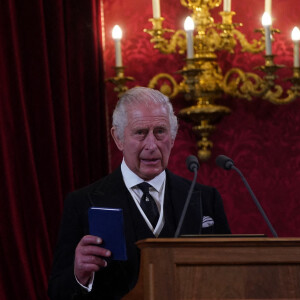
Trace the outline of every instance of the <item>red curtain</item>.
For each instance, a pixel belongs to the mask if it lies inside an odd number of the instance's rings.
[[[47,283],[51,267],[52,253],[55,244],[65,195],[70,191],[95,180],[107,173],[107,163],[105,110],[101,42],[100,2],[96,0],[61,1],[57,0],[45,1],[40,0],[24,1],[11,0],[0,2],[0,183],[0,234],[1,238],[0,257],[0,300],[15,299],[46,299]]]

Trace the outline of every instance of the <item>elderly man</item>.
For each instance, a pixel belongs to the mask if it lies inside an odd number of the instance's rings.
[[[139,271],[139,251],[134,242],[139,240],[152,237],[173,237],[175,233],[190,185],[190,181],[175,175],[166,169],[177,131],[178,125],[170,100],[158,91],[148,88],[136,87],[126,92],[117,104],[113,116],[113,125],[111,133],[119,150],[123,152],[123,160],[121,166],[110,175],[84,188],[70,194],[66,199],[57,248],[54,257],[53,269],[49,283],[49,295],[51,299],[119,299],[127,293],[135,286]],[[197,183],[180,233],[185,234],[197,234],[202,226],[201,211],[208,222],[209,227],[203,228],[202,233],[230,233],[221,198],[216,189]],[[124,261],[109,260],[110,251],[100,246],[102,242],[101,237],[89,235],[88,216],[88,209],[92,206],[114,208],[122,208],[124,217],[124,227],[128,259]],[[150,211],[146,209],[150,204]]]

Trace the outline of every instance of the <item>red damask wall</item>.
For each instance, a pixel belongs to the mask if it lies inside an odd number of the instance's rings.
[[[232,113],[221,121],[212,137],[214,144],[211,160],[200,165],[198,181],[204,184],[215,186],[221,194],[233,233],[263,233],[272,236],[237,173],[233,171],[228,172],[216,167],[215,158],[220,154],[224,154],[232,158],[239,169],[243,172],[278,234],[282,237],[300,236],[300,98],[291,104],[277,106],[258,98],[251,102],[225,97],[219,102],[231,109]],[[126,75],[135,77],[135,81],[127,86],[132,87],[136,85],[147,86],[150,79],[157,73],[166,72],[172,74],[182,68],[184,56],[176,55],[163,55],[154,49],[147,34],[143,32],[144,28],[152,28],[148,20],[152,15],[152,0],[111,0],[104,2],[103,8],[104,16],[103,28],[105,35],[104,53],[106,78],[114,76],[114,44],[111,38],[111,31],[114,24],[119,24],[123,30],[122,52]],[[273,51],[276,55],[276,63],[289,66],[279,72],[279,80],[290,77],[293,55],[293,47],[290,37],[293,26],[300,26],[300,0],[273,0],[272,14],[274,19],[273,26],[281,30],[281,34],[275,36],[276,40],[273,44]],[[192,179],[192,174],[185,168],[185,160],[188,155],[197,153],[195,136],[191,131],[191,124],[180,121],[180,130],[169,163],[169,169],[179,175]],[[254,33],[254,29],[261,27],[261,16],[264,10],[264,0],[242,1],[232,0],[232,10],[236,12],[234,22],[244,23],[240,30],[245,33],[249,41],[254,38],[259,38],[259,34]],[[264,63],[263,54],[236,54],[220,53],[220,62],[224,71],[232,65],[251,72],[255,67]],[[164,27],[175,29],[182,28],[183,21],[190,11],[182,7],[179,0],[161,0],[161,13],[165,18]],[[108,116],[110,116],[117,100],[112,84],[107,83],[106,95]],[[110,155],[110,168],[114,169],[120,162],[122,157],[110,139],[109,151]],[[184,103],[180,98],[173,101],[176,112],[183,107]],[[221,21],[217,9],[213,14],[215,21]]]

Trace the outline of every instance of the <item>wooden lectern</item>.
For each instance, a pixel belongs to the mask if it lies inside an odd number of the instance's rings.
[[[300,238],[243,238],[231,237],[227,238],[201,237],[202,238],[154,239],[147,239],[136,243],[141,250],[141,266],[139,278],[137,285],[124,299],[129,300],[169,300],[218,299],[300,299]]]

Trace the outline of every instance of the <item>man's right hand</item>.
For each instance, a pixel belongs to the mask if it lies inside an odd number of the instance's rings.
[[[99,237],[90,235],[86,235],[81,239],[76,248],[75,253],[74,269],[74,273],[77,279],[82,285],[86,286],[92,276],[93,272],[95,272],[102,268],[107,266],[107,261],[103,258],[111,256],[111,252],[104,248],[97,246],[102,243],[102,239]]]

